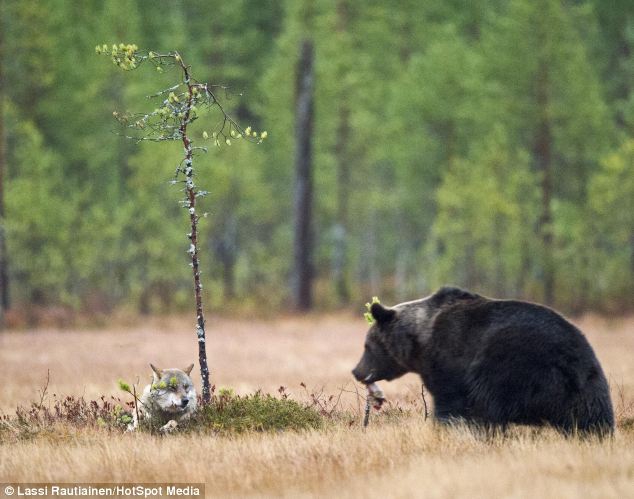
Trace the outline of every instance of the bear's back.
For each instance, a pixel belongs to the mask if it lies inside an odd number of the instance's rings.
[[[440,312],[434,320],[430,341],[430,345],[437,348],[450,348],[456,353],[461,350],[467,350],[473,355],[486,344],[497,344],[501,349],[508,348],[511,342],[519,346],[524,345],[524,349],[534,348],[542,351],[550,347],[566,348],[581,354],[588,354],[594,359],[594,355],[583,333],[559,314],[551,309],[537,304],[513,300],[493,300],[479,297],[467,302],[453,304]]]

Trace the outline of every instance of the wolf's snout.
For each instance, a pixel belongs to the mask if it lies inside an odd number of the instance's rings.
[[[181,407],[184,408],[188,405],[189,401],[189,399],[187,398],[183,398],[181,401]]]

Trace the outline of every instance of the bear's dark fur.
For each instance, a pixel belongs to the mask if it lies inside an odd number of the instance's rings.
[[[557,313],[546,307],[522,301],[489,299],[457,288],[443,288],[427,298],[400,304],[389,309],[375,302],[370,309],[375,322],[367,333],[364,354],[352,373],[358,380],[367,384],[382,380],[391,380],[409,372],[418,373],[434,400],[436,419],[443,421],[460,419],[487,427],[498,426],[504,427],[508,424],[550,425],[568,434],[576,433],[612,434],[614,426],[613,410],[607,381],[593,350],[582,333]]]

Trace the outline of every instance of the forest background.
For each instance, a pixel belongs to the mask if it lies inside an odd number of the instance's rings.
[[[314,186],[311,255],[312,308],[335,309],[362,304],[375,294],[388,303],[419,297],[447,282],[486,294],[543,301],[571,313],[592,310],[620,314],[634,308],[634,5],[630,0],[476,0],[365,0],[101,1],[0,0],[0,275],[2,311],[8,322],[36,322],[42,309],[105,316],[117,310],[139,313],[177,312],[191,305],[186,212],[179,205],[180,192],[170,183],[183,151],[175,144],[136,143],[124,139],[111,112],[144,109],[146,96],[162,88],[148,67],[126,74],[95,53],[95,45],[124,42],[155,51],[179,50],[199,79],[227,86],[218,96],[241,123],[269,133],[261,145],[236,142],[216,148],[197,129],[196,144],[210,146],[209,154],[198,159],[198,184],[211,194],[202,199],[201,254],[205,299],[210,310],[281,311],[292,307],[294,219],[296,73],[301,44],[308,40],[314,45],[315,65],[312,177]]]

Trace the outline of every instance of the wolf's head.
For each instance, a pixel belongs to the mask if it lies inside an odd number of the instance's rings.
[[[182,370],[174,368],[160,369],[150,363],[153,373],[153,381],[151,385],[150,396],[153,402],[164,412],[176,415],[193,412],[196,406],[196,392],[190,377],[194,364]]]

